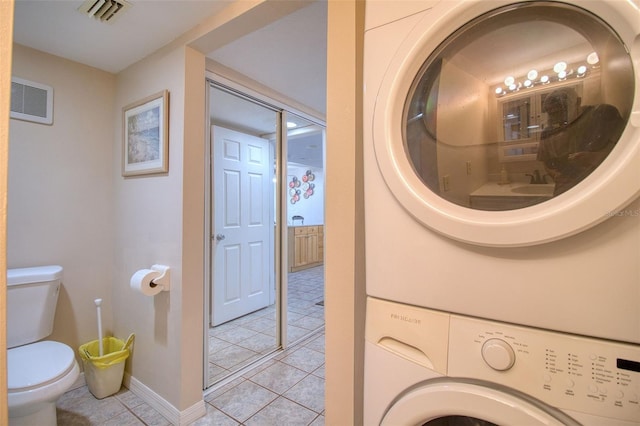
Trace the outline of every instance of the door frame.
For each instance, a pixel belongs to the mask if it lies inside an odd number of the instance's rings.
[[[205,181],[204,198],[205,202],[203,243],[204,247],[204,265],[203,300],[204,304],[203,363],[203,391],[212,386],[208,382],[208,362],[209,340],[208,335],[211,304],[211,284],[213,280],[211,254],[211,240],[213,225],[210,220],[213,216],[211,193],[213,151],[212,153],[209,102],[210,87],[214,86],[227,90],[237,95],[279,111],[279,121],[276,131],[275,153],[276,167],[275,175],[276,179],[275,194],[277,209],[274,213],[275,230],[275,247],[273,251],[275,270],[274,278],[275,282],[276,326],[276,351],[286,349],[287,298],[288,245],[287,231],[287,199],[285,195],[287,190],[287,131],[286,124],[288,112],[326,128],[325,121],[292,107],[286,103],[277,100],[211,71],[206,71],[205,76],[205,97],[206,101],[205,116]]]

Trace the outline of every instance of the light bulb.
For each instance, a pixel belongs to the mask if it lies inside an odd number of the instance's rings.
[[[503,90],[501,87],[499,87],[495,89],[495,94],[499,95],[500,94],[504,91]]]
[[[578,67],[577,72],[580,75],[584,75],[586,73],[587,69],[587,67],[583,65]]]
[[[538,74],[537,70],[533,69],[528,72],[527,77],[530,80],[534,80],[537,78]]]
[[[599,61],[599,57],[597,53],[595,52],[591,52],[587,57],[587,63],[591,65],[594,65],[598,63]]]
[[[566,70],[567,66],[567,63],[562,61],[557,63],[556,63],[553,68],[554,72],[558,73],[558,74]]]
[[[549,77],[547,75],[543,75],[540,80],[543,84],[545,84],[549,82]]]
[[[505,78],[504,82],[506,86],[510,86],[514,84],[515,82],[515,78],[513,76],[509,76]]]
[[[532,85],[532,81],[530,80],[525,80],[524,82],[524,86],[526,87],[530,87]]]

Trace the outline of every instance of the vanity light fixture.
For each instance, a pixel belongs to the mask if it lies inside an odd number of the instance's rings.
[[[563,61],[559,61],[561,62],[556,63],[553,68],[554,72],[558,73],[558,74],[564,71],[566,71],[567,67],[567,63]]]
[[[587,63],[592,66],[598,64],[599,62],[599,57],[597,53],[595,52],[591,52],[587,57]]]
[[[495,96],[500,97],[504,96],[511,92],[515,92],[521,89],[530,89],[540,85],[546,85],[555,82],[560,82],[565,81],[569,78],[584,78],[590,71],[589,66],[579,63],[569,64],[564,61],[557,61],[553,67],[553,71],[556,75],[549,76],[550,70],[545,70],[546,73],[541,75],[537,69],[530,69],[525,76],[518,78],[510,75],[505,78],[504,82],[506,89],[501,86],[495,87]],[[592,52],[586,57],[586,61],[593,69],[598,68],[599,58],[596,52]]]
[[[577,70],[577,77],[584,77],[587,71],[587,67],[585,66],[579,66]]]

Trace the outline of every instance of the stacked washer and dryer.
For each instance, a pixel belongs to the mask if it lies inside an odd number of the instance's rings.
[[[513,1],[491,0],[390,1],[372,0],[366,2],[364,132],[367,295],[364,409],[364,425],[549,424],[640,425],[640,118],[640,4],[635,0]]]

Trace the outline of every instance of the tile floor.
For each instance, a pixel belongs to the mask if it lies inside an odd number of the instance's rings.
[[[274,305],[268,307],[212,328],[209,331],[209,384],[214,383],[256,360],[273,351],[275,347],[276,323],[276,310]],[[324,326],[324,305],[317,305],[324,300],[324,286],[323,265],[288,274],[288,288],[287,337],[288,344],[292,344],[312,332]]]
[[[317,426],[324,425],[324,332],[320,331],[281,353],[275,357],[205,396],[207,414],[192,424],[192,426],[223,426],[232,425],[263,426],[306,425]],[[167,426],[171,423],[129,390],[123,387],[119,393],[101,400],[94,398],[85,386],[67,392],[57,403],[58,426],[106,425],[121,426],[138,425]]]
[[[291,341],[300,340],[271,359],[248,371],[232,381],[206,394],[205,398],[207,414],[192,424],[192,426],[212,425],[281,426],[324,425],[324,355],[323,306],[317,305],[322,299],[323,290],[318,291],[318,283],[323,284],[322,266],[290,275],[288,334]],[[94,399],[87,387],[84,386],[67,392],[57,403],[58,426],[111,425],[117,426],[138,425],[166,426],[171,423],[129,390],[123,387],[119,393],[101,400]],[[310,332],[312,325],[318,330],[307,337],[301,338]]]

